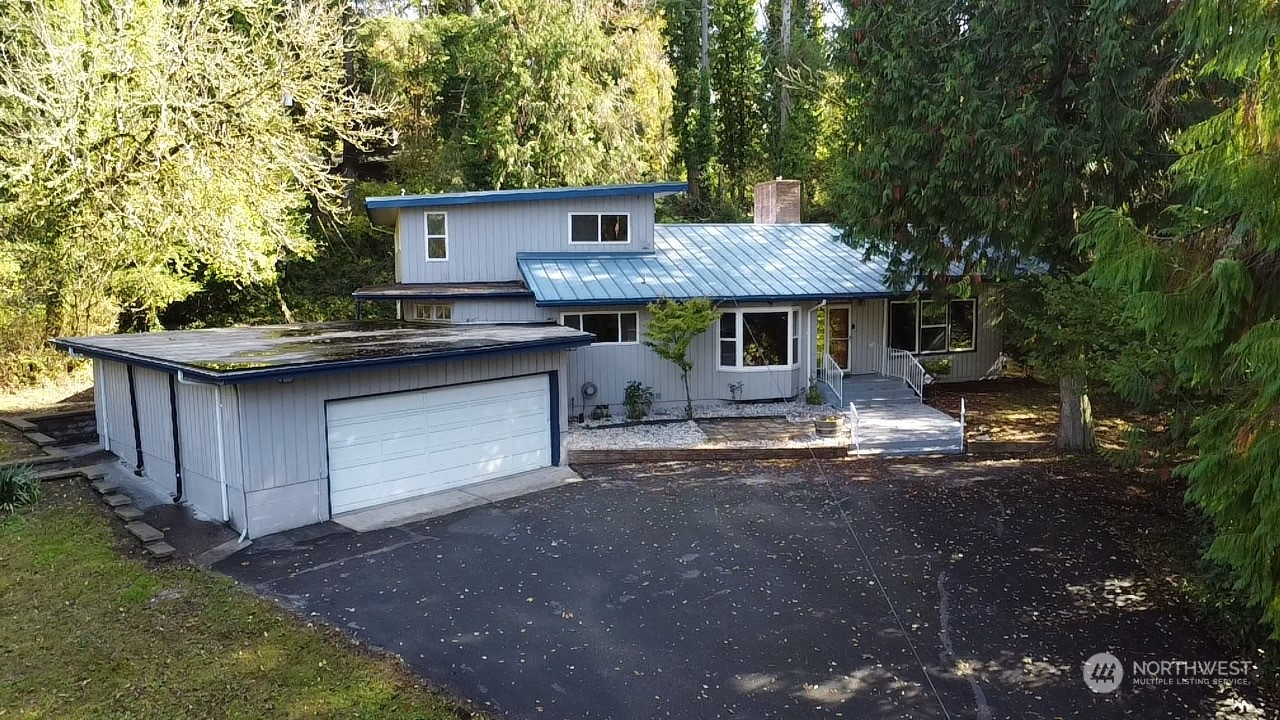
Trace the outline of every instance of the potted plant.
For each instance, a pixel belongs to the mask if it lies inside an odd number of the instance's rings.
[[[815,434],[821,437],[833,437],[839,432],[840,420],[840,416],[836,414],[814,419]]]

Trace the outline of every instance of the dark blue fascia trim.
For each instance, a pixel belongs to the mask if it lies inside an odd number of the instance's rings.
[[[161,361],[125,352],[104,350],[58,339],[51,341],[56,348],[88,357],[115,361],[168,373],[182,372],[184,379],[210,384],[225,385],[283,379],[397,366],[422,365],[465,358],[475,358],[506,354],[567,349],[590,345],[596,339],[592,334],[585,338],[560,339],[529,342],[497,347],[445,351],[423,356],[356,360],[222,373],[214,372],[183,364]]]
[[[708,298],[715,303],[803,302],[819,302],[823,300],[831,301],[897,298],[897,295],[886,293],[865,293],[861,294],[827,294],[715,297]],[[661,298],[654,297],[645,299],[634,298],[620,299],[569,299],[548,301],[536,300],[535,307],[581,307],[646,305]],[[684,300],[695,299],[695,297],[669,297],[673,300]]]
[[[559,394],[559,376],[557,370],[550,370],[548,375],[550,398],[551,446],[552,466],[559,466],[561,461],[560,405]]]
[[[470,299],[519,298],[528,298],[534,296],[533,292],[528,290],[521,291],[497,291],[490,293],[469,293],[462,295],[438,292],[432,293],[388,295],[384,294],[352,292],[352,297],[357,300],[368,301],[433,300],[449,300],[453,301]]]
[[[432,195],[413,195],[370,197],[365,200],[366,210],[453,206],[474,204],[554,200],[641,195],[651,195],[684,192],[688,186],[686,182],[660,182],[635,184],[570,188],[525,189],[469,192]]]

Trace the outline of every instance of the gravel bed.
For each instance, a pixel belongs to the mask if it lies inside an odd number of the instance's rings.
[[[702,430],[693,422],[676,423],[646,424],[621,427],[571,428],[565,439],[567,449],[591,450],[657,448],[677,448],[696,447],[705,443],[707,439]]]
[[[753,403],[731,403],[711,405],[695,405],[695,419],[735,418],[740,417],[784,417],[796,422],[805,422],[839,413],[837,409],[827,405],[811,405],[800,402],[787,401],[783,402]],[[580,425],[586,428],[601,428],[637,422],[626,418],[624,413],[618,416],[599,420],[588,420]],[[675,420],[684,418],[683,407],[657,409],[644,420]]]

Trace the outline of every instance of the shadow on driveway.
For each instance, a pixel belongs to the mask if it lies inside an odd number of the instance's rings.
[[[1081,662],[1107,649],[1126,662],[1147,659],[1227,659],[1192,619],[1144,576],[1139,562],[1121,549],[1125,536],[1158,521],[1119,505],[1080,503],[1070,492],[1073,470],[1053,463],[940,461],[938,462],[679,463],[590,467],[586,482],[402,527],[358,535],[327,525],[264,538],[217,568],[303,614],[316,616],[397,655],[425,677],[501,715],[517,718],[975,718],[1266,717],[1248,688],[1227,695],[1207,686],[1123,687],[1097,696],[1082,683]]]

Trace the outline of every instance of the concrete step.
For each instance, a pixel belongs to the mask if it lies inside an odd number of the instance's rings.
[[[164,536],[163,532],[144,522],[137,521],[126,523],[125,529],[145,544],[163,540]]]
[[[36,445],[43,448],[44,447],[53,445],[57,442],[54,438],[42,433],[33,431],[25,433],[25,437],[31,442]]]
[[[112,494],[104,495],[103,500],[109,507],[116,508],[128,505],[132,505],[132,500],[127,496],[122,494],[114,493]]]
[[[113,512],[118,518],[127,523],[141,519],[145,515],[142,511],[131,505],[127,505],[114,508]]]
[[[91,483],[91,487],[97,492],[102,495],[112,494],[119,490],[119,485],[113,481],[105,479],[100,479]]]
[[[852,450],[850,454],[857,455],[904,456],[939,455],[957,455],[963,453],[958,438],[952,438],[949,442],[940,438],[937,442],[918,441],[861,443],[856,450]]]
[[[172,546],[162,541],[158,541],[147,544],[143,546],[145,551],[156,559],[171,559],[176,553],[176,549]]]

